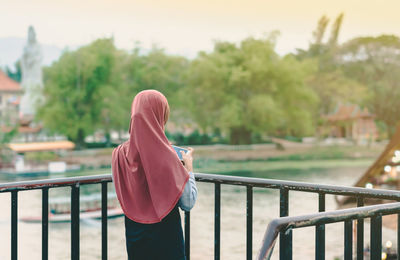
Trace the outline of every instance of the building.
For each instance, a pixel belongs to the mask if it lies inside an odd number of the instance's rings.
[[[0,125],[4,125],[8,124],[15,125],[18,123],[19,113],[19,104],[22,93],[23,95],[23,90],[19,83],[9,78],[4,72],[0,70]]]
[[[341,105],[337,106],[336,110],[331,114],[323,116],[326,121],[325,127],[326,131],[330,137],[342,138],[351,139],[358,143],[363,142],[375,141],[378,137],[378,130],[374,118],[376,117],[369,112],[367,108],[362,109],[356,105],[351,104],[349,105]]]

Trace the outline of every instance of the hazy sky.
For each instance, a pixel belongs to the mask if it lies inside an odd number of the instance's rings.
[[[116,44],[119,48],[131,49],[136,41],[142,42],[142,47],[148,48],[154,43],[172,53],[194,56],[199,50],[211,50],[214,40],[227,40],[236,42],[249,36],[260,36],[269,31],[277,30],[281,32],[277,47],[278,53],[287,53],[299,47],[306,47],[318,19],[325,13],[333,20],[342,10],[345,14],[340,41],[356,36],[388,33],[400,35],[400,0],[291,0],[173,0],[167,1],[133,0],[0,0],[1,11],[0,20],[0,37],[26,37],[28,25],[34,25],[40,42],[61,47],[86,44],[99,37],[114,36]]]

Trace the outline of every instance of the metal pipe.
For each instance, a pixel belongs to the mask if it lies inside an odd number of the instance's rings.
[[[383,215],[396,214],[400,213],[400,201],[395,203],[390,203],[370,206],[346,209],[327,212],[323,212],[299,216],[289,217],[283,217],[272,220],[269,224],[263,240],[262,246],[257,258],[258,260],[267,259],[272,255],[274,245],[275,245],[277,237],[280,232],[291,230],[295,228],[299,228],[339,222],[356,219],[373,217],[379,215]],[[381,225],[379,225],[380,229]]]
[[[108,222],[108,196],[108,192],[107,188],[108,182],[102,182],[101,185],[101,223],[102,243],[102,260],[107,260],[108,256],[108,239],[107,241],[108,235],[108,226],[107,228]]]
[[[357,260],[363,260],[364,258],[364,219],[357,219]],[[364,206],[364,200],[362,197],[358,197],[357,200],[357,207],[361,207]]]
[[[371,252],[371,260],[379,260],[381,259],[382,251],[382,215],[378,214],[376,215],[371,217],[371,230],[370,234]]]
[[[399,252],[400,246],[400,214],[397,214],[397,260],[400,260],[400,256]]]
[[[190,211],[185,211],[184,215],[185,219],[184,218],[185,227],[184,225],[185,239],[185,250],[186,260],[190,260]]]
[[[290,190],[306,192],[331,194],[335,195],[356,196],[362,196],[370,198],[378,198],[392,200],[400,200],[400,191],[395,191],[354,187],[349,187],[333,185],[327,185],[312,183],[299,182],[276,180],[270,179],[252,178],[212,174],[196,173],[195,176],[197,181],[202,182],[207,182],[231,185],[251,186],[256,187],[276,189],[280,189],[284,188]],[[0,184],[0,192],[9,192],[15,190],[19,191],[33,189],[40,189],[46,187],[52,188],[50,187],[72,186],[78,183],[81,185],[105,182],[112,182],[111,174],[106,174],[102,175],[98,175],[62,178],[29,181],[6,183]]]
[[[315,238],[316,240],[315,245],[316,243],[315,250],[315,259],[320,260],[324,260],[325,258],[325,225],[317,225],[316,228],[316,233]],[[325,195],[324,193],[320,193],[318,194],[318,198],[319,204],[318,202],[319,208],[319,212],[324,212],[325,210]]]
[[[47,260],[48,258],[48,225],[49,209],[48,196],[49,190],[48,188],[44,188],[43,190],[42,188],[42,260]]]
[[[353,235],[352,237],[353,225],[352,220],[346,220],[344,223],[344,229],[345,227],[344,234],[344,259],[347,260],[351,260],[354,258],[352,257],[353,253],[352,249],[353,243],[353,239],[352,241]]]
[[[215,260],[219,260],[220,258],[220,224],[221,210],[220,206],[221,196],[221,188],[220,183],[215,183],[215,203],[214,228],[214,258]]]
[[[11,259],[13,260],[17,260],[18,258],[18,192],[16,191],[12,191],[14,192],[11,192],[11,239]]]
[[[247,186],[246,189],[246,259],[248,260],[252,260],[252,256],[253,230],[253,189],[251,186]]]
[[[79,233],[80,225],[80,220],[79,215],[80,211],[79,198],[79,193],[80,189],[78,184],[73,186],[72,185],[71,194],[71,259],[74,260],[79,260],[80,254],[80,231]]]
[[[288,260],[292,259],[292,233],[290,229],[287,233],[284,231],[280,232],[280,260]],[[289,215],[289,193],[288,189],[281,189],[280,192],[280,217],[285,217]]]

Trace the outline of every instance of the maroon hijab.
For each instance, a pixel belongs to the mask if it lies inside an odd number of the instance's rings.
[[[156,223],[161,221],[174,207],[178,201],[188,180],[189,176],[187,171],[183,166],[174,150],[165,135],[164,128],[168,106],[167,100],[163,94],[154,90],[146,90],[137,94],[132,103],[131,115],[130,134],[129,140],[120,145],[113,151],[112,158],[112,167],[113,179],[118,199],[125,214],[130,219],[140,223]]]

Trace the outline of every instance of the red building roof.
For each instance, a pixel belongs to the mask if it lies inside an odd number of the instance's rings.
[[[15,81],[9,78],[4,72],[0,70],[0,91],[14,92],[18,92],[22,91],[22,89],[18,82]]]
[[[340,105],[333,114],[327,115],[324,117],[329,121],[336,121],[351,120],[359,118],[374,118],[374,115],[369,112],[367,108],[365,108],[362,110],[359,106],[355,105]]]

